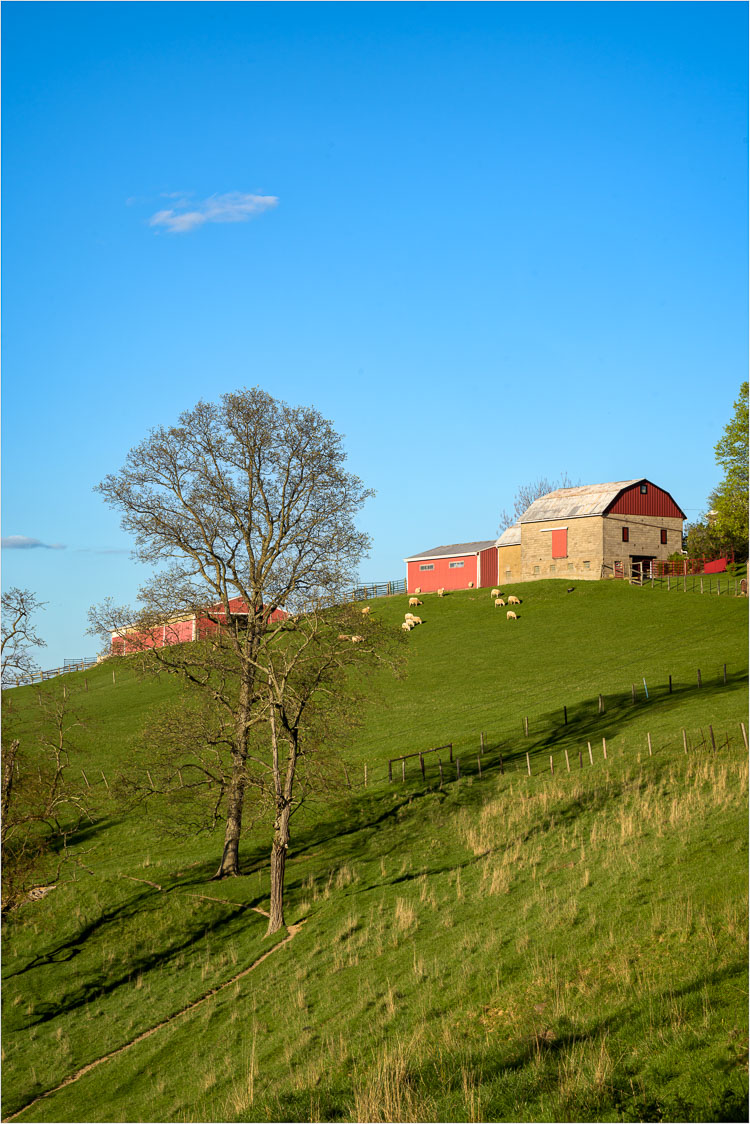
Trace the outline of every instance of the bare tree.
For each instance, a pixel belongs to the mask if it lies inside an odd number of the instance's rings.
[[[522,485],[518,488],[513,503],[513,512],[509,513],[505,508],[500,514],[498,534],[500,534],[519,520],[534,500],[555,490],[575,486],[567,473],[563,471],[557,479],[552,479],[545,477],[540,477],[533,481]]]
[[[115,632],[133,649],[148,649],[148,660],[205,692],[222,713],[221,736],[229,747],[230,771],[220,779],[225,838],[216,878],[239,874],[239,849],[246,790],[258,781],[248,756],[259,738],[269,735],[271,702],[269,679],[273,650],[282,651],[296,632],[310,629],[309,621],[341,601],[353,584],[357,564],[369,546],[369,537],[355,527],[354,517],[372,493],[345,469],[341,438],[314,407],[291,407],[256,388],[223,395],[217,404],[201,403],[180,416],[177,426],[157,428],[129,453],[125,466],[97,487],[107,503],[122,513],[122,526],[135,535],[135,558],[162,567],[140,592],[141,608],[135,612],[106,603],[91,610],[92,629]],[[155,646],[159,629],[177,634],[179,622],[188,618],[206,623],[205,637],[194,644]],[[340,651],[352,649],[351,641],[336,640]]]
[[[28,590],[14,587],[2,594],[2,685],[6,687],[18,681],[27,679],[39,670],[32,656],[32,648],[46,646],[45,641],[38,637],[31,622],[32,614],[45,607],[45,603],[40,602],[34,594]]]
[[[83,865],[84,850],[69,850],[69,843],[84,821],[91,819],[91,797],[71,768],[70,754],[76,749],[76,733],[83,725],[71,709],[71,691],[66,687],[55,687],[40,694],[40,713],[33,734],[21,739],[11,720],[4,723],[2,765],[2,825],[0,829],[2,864],[2,913],[17,906],[42,877],[56,884],[64,867],[74,875]]]

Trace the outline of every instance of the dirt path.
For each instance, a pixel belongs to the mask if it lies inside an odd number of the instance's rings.
[[[197,1008],[213,996],[233,985],[254,970],[269,957],[292,941],[307,919],[304,919],[296,924],[287,926],[288,935],[272,948],[265,952],[252,964],[223,983],[211,989],[199,998],[151,1028],[141,1033],[131,1040],[118,1048],[87,1064],[65,1079],[55,1087],[39,1095],[16,1112],[3,1118],[3,1123],[14,1120],[35,1104],[77,1081],[93,1069],[128,1050]],[[254,911],[268,917],[268,912],[253,906]]]

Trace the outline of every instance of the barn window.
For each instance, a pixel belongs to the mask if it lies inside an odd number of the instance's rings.
[[[574,569],[574,564],[572,563],[568,563],[567,569],[569,570],[567,571],[573,571]]]
[[[430,571],[434,570],[434,564],[421,564],[419,568],[421,572],[422,571]]]
[[[629,529],[627,526],[623,526],[622,531],[622,542],[629,542]]]
[[[510,568],[507,568],[505,572],[506,578],[506,580],[510,580],[512,572]]]
[[[552,574],[556,573],[556,566],[554,563],[550,565],[549,570],[550,574]]]
[[[590,561],[583,561],[583,567],[586,571],[590,569]]]
[[[667,544],[667,529],[661,529],[660,536],[661,540],[661,544]]]
[[[464,561],[449,562],[449,569],[460,568],[464,568]]]
[[[534,565],[533,570],[534,575],[538,575],[540,571],[540,569],[538,565]]]
[[[648,486],[645,482],[640,485],[640,493],[644,495],[647,494],[648,490]]]

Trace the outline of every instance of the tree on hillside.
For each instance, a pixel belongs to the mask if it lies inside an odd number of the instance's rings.
[[[735,402],[733,416],[725,427],[723,435],[715,447],[716,462],[723,470],[723,479],[709,497],[710,509],[715,513],[712,522],[718,540],[723,547],[731,549],[744,559],[748,552],[748,471],[749,466],[748,445],[748,381],[741,385],[739,396]]]
[[[2,782],[0,841],[3,914],[20,904],[41,879],[57,884],[64,867],[73,877],[83,866],[83,857],[87,852],[79,849],[72,853],[68,845],[85,821],[91,819],[91,794],[82,782],[80,769],[71,767],[71,758],[82,723],[71,709],[72,695],[68,687],[56,685],[39,694],[39,713],[34,706],[35,718],[32,732],[20,728],[12,712],[3,722]]]
[[[30,590],[13,587],[2,594],[2,686],[8,686],[20,679],[25,679],[39,670],[33,658],[32,653],[33,648],[47,646],[37,634],[31,620],[34,613],[45,607]]]
[[[294,723],[293,705],[278,694],[277,666],[305,645],[307,636],[326,637],[333,667],[374,654],[371,643],[356,643],[323,624],[354,583],[356,567],[370,542],[355,526],[354,518],[372,492],[345,470],[341,438],[315,408],[291,407],[257,388],[224,395],[214,404],[202,402],[180,416],[177,426],[157,428],[129,453],[125,466],[97,487],[107,503],[122,513],[122,526],[135,535],[135,558],[163,566],[141,590],[137,613],[107,603],[92,610],[92,627],[118,634],[147,649],[154,628],[194,616],[216,627],[199,642],[150,649],[149,662],[175,674],[205,693],[222,714],[221,729],[231,765],[227,777],[217,772],[226,837],[216,877],[239,874],[239,848],[246,791],[258,786],[258,756],[276,761],[274,746]],[[274,816],[290,802],[286,780],[275,794]],[[304,660],[299,656],[288,684],[297,683]],[[237,597],[245,610],[236,612]]]
[[[534,481],[521,485],[518,489],[514,498],[512,514],[505,509],[500,514],[498,534],[502,534],[506,529],[518,521],[534,500],[555,490],[574,486],[567,472],[562,472],[559,478],[555,480],[545,477],[540,477]]]

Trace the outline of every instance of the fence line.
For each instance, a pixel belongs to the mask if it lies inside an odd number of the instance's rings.
[[[355,601],[364,600],[406,592],[406,578],[393,581],[361,585],[354,588],[351,593],[351,600]]]
[[[35,682],[42,682],[67,673],[83,670],[97,665],[99,661],[97,657],[72,661],[74,660],[65,660],[63,666],[51,669],[34,671],[20,676],[13,676],[13,683],[3,683],[3,689],[31,684]]]

